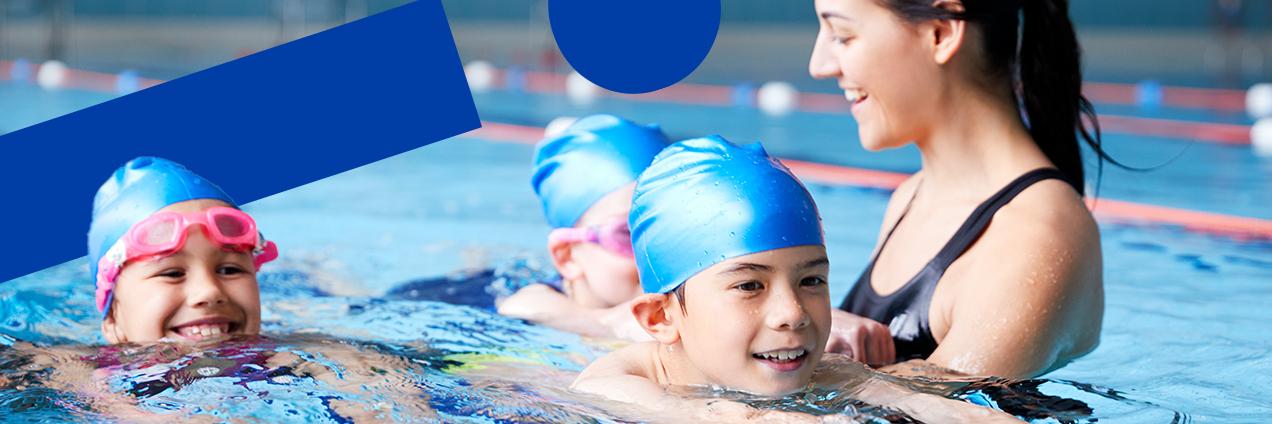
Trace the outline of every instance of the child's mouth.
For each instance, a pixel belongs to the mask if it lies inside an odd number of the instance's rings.
[[[240,325],[229,320],[203,320],[171,328],[170,330],[182,338],[193,341],[197,341],[232,333],[239,330]]]
[[[752,357],[774,369],[781,372],[788,372],[796,370],[802,366],[808,355],[806,350],[802,348],[777,350],[752,354]]]

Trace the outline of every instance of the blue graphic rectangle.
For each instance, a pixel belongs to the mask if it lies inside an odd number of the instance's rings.
[[[0,137],[0,193],[7,230],[0,257],[0,282],[84,255],[94,193],[115,168],[134,156],[151,155],[175,160],[218,184],[240,203],[249,202],[468,131],[481,126],[441,2],[423,1],[406,5]]]

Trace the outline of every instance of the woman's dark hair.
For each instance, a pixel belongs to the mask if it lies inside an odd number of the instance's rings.
[[[946,20],[963,20],[979,26],[982,33],[988,75],[996,82],[1010,83],[1013,88],[1018,86],[1017,100],[1022,103],[1030,135],[1050,161],[1066,174],[1080,194],[1084,194],[1084,173],[1078,138],[1083,139],[1098,156],[1098,169],[1101,174],[1104,160],[1121,165],[1108,156],[1102,147],[1099,125],[1093,106],[1082,94],[1081,51],[1068,11],[1068,0],[961,0],[963,11],[935,6],[932,0],[876,0],[904,19],[915,23],[933,19]]]

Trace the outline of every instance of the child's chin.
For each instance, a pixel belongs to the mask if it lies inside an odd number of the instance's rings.
[[[752,388],[746,391],[756,395],[772,397],[780,397],[803,391],[808,386],[807,382],[789,381],[770,381]]]

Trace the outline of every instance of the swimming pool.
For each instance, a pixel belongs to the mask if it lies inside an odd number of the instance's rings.
[[[178,352],[166,358],[170,364],[203,355],[233,356],[256,350],[290,352],[347,375],[330,382],[306,377],[244,382],[242,378],[210,379],[141,399],[141,408],[151,413],[195,415],[220,419],[249,414],[268,420],[301,418],[333,422],[366,414],[396,420],[590,422],[625,417],[623,409],[564,391],[574,372],[608,349],[574,336],[499,317],[481,308],[381,298],[404,281],[515,261],[544,264],[541,250],[548,231],[529,185],[531,146],[470,135],[434,144],[258,201],[246,206],[284,255],[261,276],[267,344],[247,340],[203,352]],[[1252,378],[1272,374],[1272,335],[1266,328],[1272,313],[1261,306],[1272,292],[1272,240],[1257,237],[1244,240],[1162,226],[1102,221],[1107,315],[1099,349],[1034,383],[1042,393],[1083,402],[1091,411],[1059,415],[1079,422],[1258,421],[1272,412],[1272,390]],[[901,172],[917,168],[913,150],[868,155],[860,150],[851,119],[831,114],[798,113],[784,118],[766,118],[751,109],[607,99],[588,109],[573,106],[560,95],[495,92],[475,97],[486,121],[541,125],[555,116],[601,110],[660,124],[675,137],[717,132],[737,141],[762,140],[773,153],[787,157]],[[1112,133],[1107,138],[1114,155],[1152,162],[1174,156],[1173,150],[1187,148],[1184,157],[1154,173],[1134,174],[1107,168],[1101,194],[1106,198],[1268,219],[1270,161],[1255,157],[1246,149]],[[59,366],[97,352],[98,333],[82,259],[0,285],[0,346],[32,341]],[[884,189],[813,183],[809,186],[824,216],[832,264],[832,298],[841,299],[869,257],[888,194]],[[0,412],[17,420],[122,419],[93,406],[90,395],[40,386],[44,375],[60,369],[55,365],[31,366],[28,353],[1,347]],[[1,118],[0,129],[13,129],[109,98],[99,94],[74,91],[47,92],[13,84],[0,86],[0,102],[44,108]],[[868,418],[888,415],[847,401],[846,393],[820,393],[812,406],[789,400],[782,407],[858,411]],[[111,381],[118,388],[156,377],[156,368],[116,373]],[[378,383],[364,389],[356,374],[373,369],[389,370]],[[344,370],[336,358],[349,350],[370,359]],[[942,386],[931,390],[970,399],[977,396]],[[988,390],[990,400],[1010,401],[1012,392]],[[1024,400],[1038,409],[1050,408],[1035,394]],[[77,354],[52,351],[54,344]]]

